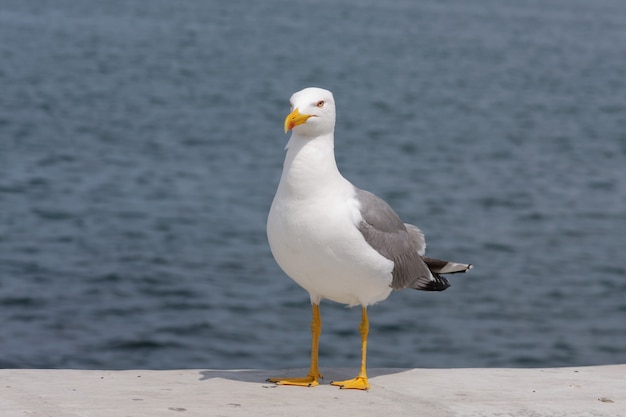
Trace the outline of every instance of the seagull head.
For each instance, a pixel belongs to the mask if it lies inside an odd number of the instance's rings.
[[[311,137],[315,137],[333,132],[334,130],[336,113],[333,95],[330,91],[324,89],[313,87],[309,87],[295,93],[290,98],[291,111],[285,120],[284,126],[285,132],[292,131],[300,136]]]

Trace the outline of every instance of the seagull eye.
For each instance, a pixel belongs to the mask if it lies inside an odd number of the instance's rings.
[[[322,108],[324,106],[325,102],[323,100],[319,100],[321,101],[318,101],[316,105],[318,108]]]

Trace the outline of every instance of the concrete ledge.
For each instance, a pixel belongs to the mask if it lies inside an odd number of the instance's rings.
[[[369,369],[371,390],[366,392],[344,390],[328,385],[328,381],[353,377],[357,370],[337,369],[322,369],[326,383],[314,388],[279,386],[263,381],[269,376],[303,376],[307,370],[268,371],[254,370],[183,370],[161,371],[139,370],[111,371],[89,370],[0,370],[0,417],[73,417],[231,416],[374,416],[378,417],[419,416],[439,417],[446,416],[626,416],[626,365],[538,369]]]

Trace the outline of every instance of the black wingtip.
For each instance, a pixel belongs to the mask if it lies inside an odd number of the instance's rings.
[[[418,289],[426,291],[443,291],[451,285],[449,281],[444,277],[438,274],[432,274],[435,279],[434,281],[430,281],[425,287]]]

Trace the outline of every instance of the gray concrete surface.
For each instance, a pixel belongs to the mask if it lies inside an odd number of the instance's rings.
[[[325,379],[320,386],[313,388],[278,386],[264,381],[269,376],[303,376],[307,370],[266,371],[262,370],[175,370],[163,371],[141,370],[108,371],[104,370],[0,370],[0,417],[75,417],[129,417],[256,416],[290,417],[323,416],[412,416],[438,417],[443,416],[626,416],[626,365],[533,369],[369,369],[371,388],[368,392],[344,390],[328,385],[331,380],[351,378],[356,375],[357,369],[322,369]]]

